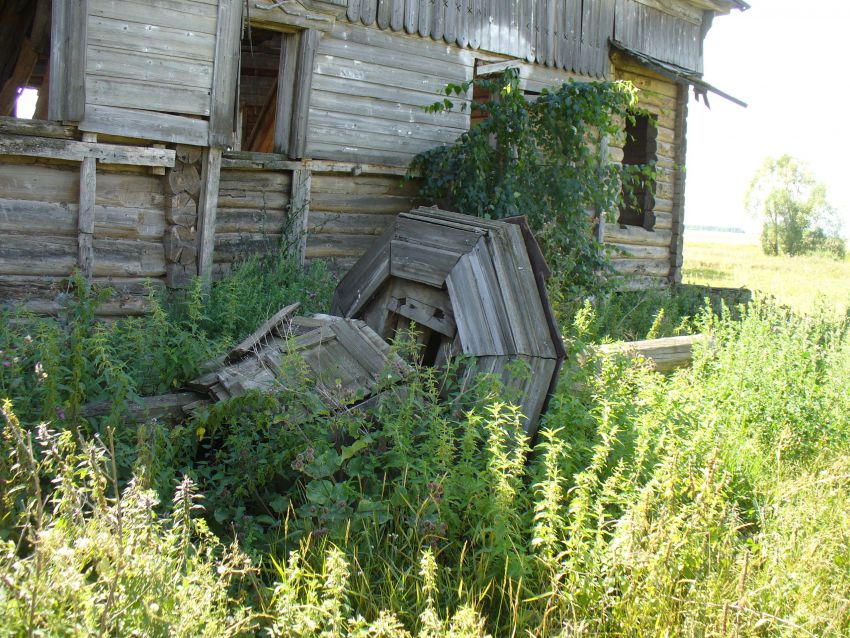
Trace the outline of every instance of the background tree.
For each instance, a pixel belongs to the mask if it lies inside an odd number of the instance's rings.
[[[843,259],[846,246],[840,234],[840,221],[834,208],[827,200],[826,187],[815,179],[814,175],[803,162],[785,154],[778,158],[766,158],[749,185],[745,200],[745,208],[753,215],[762,219],[761,241],[764,252],[771,255],[787,254],[792,255],[823,251]]]

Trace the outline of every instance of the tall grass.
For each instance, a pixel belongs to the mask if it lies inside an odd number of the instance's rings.
[[[60,329],[49,322],[5,325],[3,356],[19,357],[3,370],[0,387],[15,405],[5,404],[0,489],[3,504],[0,606],[10,636],[30,633],[245,634],[308,636],[770,636],[845,635],[850,631],[850,522],[844,506],[850,496],[847,456],[850,427],[850,326],[827,314],[801,317],[767,302],[691,315],[688,324],[715,337],[696,352],[693,367],[665,377],[641,364],[617,358],[570,359],[536,440],[529,440],[499,381],[484,377],[471,387],[454,387],[451,372],[417,369],[403,388],[389,386],[371,409],[333,412],[294,369],[279,395],[239,397],[174,428],[151,422],[134,430],[120,419],[127,399],[142,390],[170,386],[189,373],[175,362],[135,364],[141,342],[207,357],[251,326],[235,323],[213,336],[214,324],[225,324],[233,294],[250,294],[239,287],[201,309],[189,294],[182,309],[151,318],[159,335],[136,335],[142,325],[97,326],[84,298]],[[573,351],[598,338],[614,305],[581,308],[564,332]],[[115,409],[102,423],[68,419],[68,413],[94,397],[112,397]],[[660,331],[659,313],[648,310],[644,315]],[[292,289],[310,290],[297,276]]]

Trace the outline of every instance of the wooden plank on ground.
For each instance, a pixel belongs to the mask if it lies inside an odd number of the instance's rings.
[[[267,345],[269,339],[273,337],[287,337],[289,320],[301,303],[293,303],[279,310],[256,330],[242,341],[229,352],[224,361],[225,364],[230,364],[250,354],[258,351],[260,347]]]

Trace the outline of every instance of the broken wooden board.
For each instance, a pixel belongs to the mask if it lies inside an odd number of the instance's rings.
[[[364,320],[377,334],[390,341],[399,333],[414,334],[421,364],[440,366],[458,354],[492,363],[501,371],[509,369],[512,361],[527,360],[536,379],[523,385],[522,403],[529,431],[533,434],[539,417],[553,390],[566,353],[546,294],[545,281],[550,271],[523,217],[505,221],[478,218],[433,208],[422,207],[398,215],[395,221],[341,281],[334,295],[333,313]],[[478,374],[480,365],[467,366],[465,374]]]

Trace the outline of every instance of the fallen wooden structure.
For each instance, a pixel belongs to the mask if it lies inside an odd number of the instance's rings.
[[[402,380],[410,371],[408,364],[390,350],[390,346],[362,321],[319,314],[308,316],[292,316],[299,304],[293,304],[279,311],[254,333],[220,358],[205,365],[207,372],[186,384],[181,392],[144,398],[128,405],[128,417],[136,422],[157,418],[169,421],[179,421],[216,402],[240,396],[252,391],[271,393],[308,382],[332,411],[363,404],[382,390]],[[81,412],[84,417],[106,416],[113,407],[110,401],[86,405]]]
[[[419,348],[419,363],[439,367],[458,355],[467,358],[461,376],[469,378],[484,372],[497,375],[505,385],[518,391],[529,431],[533,434],[539,417],[555,386],[566,353],[548,301],[545,285],[548,269],[538,246],[521,217],[510,221],[489,220],[422,206],[400,216],[341,281],[334,295],[333,312],[345,317],[362,319],[383,338],[390,341],[403,332],[411,330]]]

